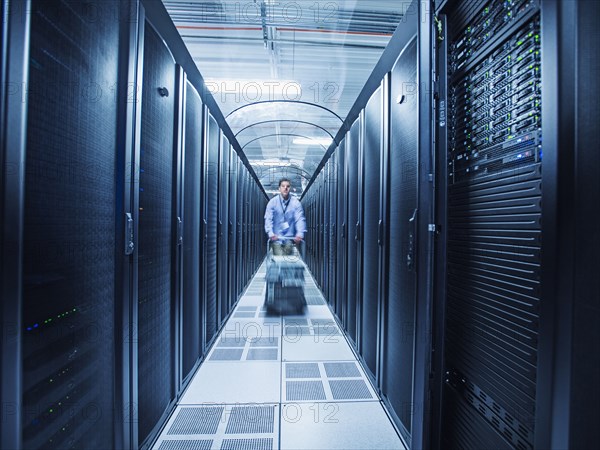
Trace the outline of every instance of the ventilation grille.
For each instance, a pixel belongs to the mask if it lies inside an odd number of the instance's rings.
[[[326,398],[325,392],[321,381],[286,381],[286,401],[312,400],[325,400]]]
[[[329,385],[331,389],[333,397],[336,400],[347,399],[345,400],[354,399],[369,399],[373,398],[366,384],[363,380],[329,380]]]
[[[210,358],[211,361],[240,361],[243,353],[243,349],[222,349],[216,348],[213,352]]]
[[[357,378],[362,376],[359,370],[354,362],[334,362],[330,363],[324,363],[326,374],[328,378]]]
[[[319,368],[317,363],[287,363],[286,366],[286,378],[320,378],[320,373]]]
[[[274,406],[251,406],[249,407],[234,407],[231,412],[231,416],[226,428],[226,434],[268,433],[273,433],[274,429]]]
[[[196,434],[215,434],[217,430],[224,408],[225,407],[197,407],[193,408],[182,408],[168,431],[167,435],[179,435],[183,434],[187,435]]]
[[[159,447],[158,450],[210,450],[213,444],[213,440],[164,440]]]
[[[220,448],[222,450],[273,450],[273,438],[262,438],[258,439],[224,439]]]

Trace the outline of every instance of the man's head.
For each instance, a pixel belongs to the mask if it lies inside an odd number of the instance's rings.
[[[291,188],[291,184],[290,180],[286,178],[282,178],[279,182],[279,191],[283,198],[287,200]]]

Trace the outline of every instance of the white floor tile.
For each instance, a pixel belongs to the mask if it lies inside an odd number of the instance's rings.
[[[326,361],[353,360],[355,357],[344,337],[339,335],[329,336],[289,336],[287,335],[282,337],[282,355],[283,361]]]
[[[180,402],[182,404],[223,403],[233,404],[238,403],[278,403],[280,399],[280,362],[260,362],[253,362],[235,363],[203,364],[190,384]]]
[[[287,403],[282,405],[281,428],[281,449],[323,449],[332,450],[339,449],[399,450],[405,448],[402,444],[392,425],[379,402],[364,402],[360,403]]]

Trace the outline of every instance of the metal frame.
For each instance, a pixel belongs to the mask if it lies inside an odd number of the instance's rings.
[[[389,71],[382,81],[383,96],[382,113],[382,150],[380,168],[381,192],[380,196],[379,237],[379,274],[378,285],[379,295],[377,320],[378,324],[376,366],[376,378],[378,390],[382,392],[383,355],[385,344],[385,332],[386,326],[385,322],[386,304],[389,300],[389,292],[387,278],[389,271],[389,203],[390,198],[389,191],[389,184],[390,178],[389,171],[390,143],[390,112],[391,92],[390,88],[391,78]]]
[[[178,398],[182,386],[183,336],[183,247],[185,211],[184,212],[185,176],[185,154],[184,150],[185,142],[186,85],[187,79],[185,72],[181,66],[176,63],[175,92],[174,157],[174,172],[173,177],[175,188],[173,192],[174,199],[173,248],[173,297],[172,302],[174,323],[172,328],[175,335],[174,342],[175,348],[173,354],[174,380],[174,388],[175,398]]]
[[[139,163],[141,116],[141,91],[136,88],[142,83],[143,35],[140,18],[143,13],[136,1],[130,2],[129,21],[123,21],[120,30],[121,41],[120,57],[121,67],[120,78],[127,81],[119,84],[119,99],[117,129],[117,155],[116,194],[118,200],[116,206],[116,256],[115,279],[116,305],[115,342],[122,344],[115,346],[115,400],[114,419],[115,425],[114,448],[129,448],[137,446],[137,410],[134,406],[137,400],[137,315],[138,283],[137,263],[138,253],[137,245],[139,213]],[[130,214],[132,237],[127,227],[127,214]],[[126,248],[131,240],[133,248]]]
[[[444,354],[445,318],[446,284],[446,253],[447,231],[447,178],[448,174],[447,161],[447,129],[446,125],[447,115],[447,44],[448,40],[446,16],[437,17],[441,21],[443,32],[443,41],[435,46],[437,53],[436,67],[434,72],[437,85],[437,99],[434,118],[435,140],[434,148],[435,152],[434,182],[435,198],[435,217],[433,222],[436,226],[434,281],[434,293],[433,310],[435,327],[433,329],[433,344],[434,350],[432,364],[433,377],[431,386],[432,394],[431,425],[431,436],[430,447],[436,449],[441,448],[442,415],[444,372],[445,363]]]
[[[22,95],[28,80],[30,25],[30,0],[18,1],[2,2],[2,56],[0,120],[2,145],[0,177],[2,189],[2,219],[1,223],[2,235],[2,279],[1,288],[3,301],[0,311],[3,336],[2,341],[1,378],[2,384],[0,398],[3,406],[2,421],[0,425],[1,448],[21,448],[21,416],[22,370],[21,337],[22,278],[25,175],[26,136],[27,118],[27,98]],[[10,89],[15,86],[20,87],[16,93]]]
[[[418,109],[419,130],[418,143],[419,150],[418,159],[418,209],[416,241],[417,245],[417,292],[415,334],[415,350],[413,380],[413,398],[414,412],[411,432],[412,448],[429,448],[429,382],[431,374],[432,328],[432,313],[433,279],[432,275],[434,243],[433,234],[428,230],[434,216],[433,173],[433,96],[433,82],[431,69],[433,65],[432,45],[433,23],[432,17],[433,9],[430,0],[420,0],[418,12],[418,87],[420,85]]]
[[[576,29],[577,19],[576,2],[566,2],[558,0],[543,0],[541,17],[542,61],[542,129],[544,148],[542,163],[543,208],[542,221],[542,282],[539,337],[538,354],[538,376],[536,392],[536,417],[534,442],[536,448],[570,448],[571,428],[571,404],[573,321],[574,220],[573,183],[575,156],[572,148],[576,145],[576,105],[575,88],[577,81]]]

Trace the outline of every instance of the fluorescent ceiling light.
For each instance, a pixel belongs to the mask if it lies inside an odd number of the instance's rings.
[[[293,140],[293,144],[302,145],[321,145],[327,147],[331,146],[332,140],[333,139],[328,138],[322,139],[316,138],[312,139],[308,138],[294,138]]]
[[[291,166],[290,161],[288,160],[249,160],[249,161],[251,165],[264,166]]]

